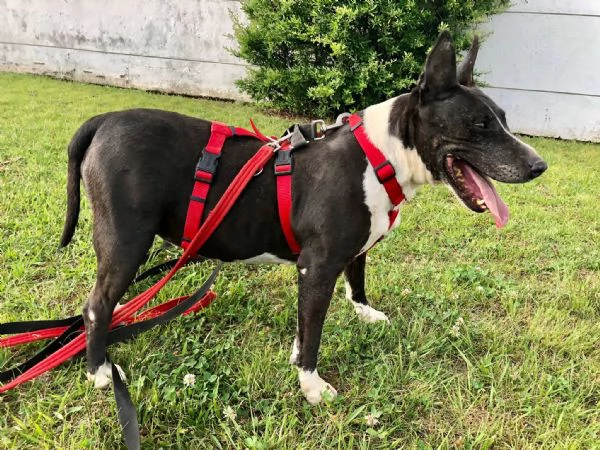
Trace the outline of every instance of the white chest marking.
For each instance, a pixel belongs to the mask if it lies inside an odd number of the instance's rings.
[[[396,172],[396,178],[400,185],[407,200],[412,198],[420,185],[434,182],[432,174],[427,169],[415,149],[406,148],[398,137],[390,134],[390,115],[396,97],[384,102],[370,107],[365,110],[363,120],[366,133],[371,141],[385,156],[392,164]],[[365,202],[371,214],[371,223],[369,236],[361,251],[361,253],[372,247],[378,239],[390,232],[389,212],[393,206],[382,184],[378,181],[373,169],[369,163],[363,176],[363,187],[365,194]],[[400,224],[400,213],[391,227],[392,230]]]

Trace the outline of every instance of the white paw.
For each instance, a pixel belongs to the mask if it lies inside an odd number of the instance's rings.
[[[389,324],[390,321],[386,314],[371,307],[371,306],[353,302],[355,311],[361,321],[368,323],[373,323],[383,321]]]
[[[296,365],[298,361],[299,350],[298,339],[296,336],[293,342],[292,350],[291,354],[289,358],[289,364],[294,365]]]
[[[100,389],[105,388],[111,383],[112,379],[112,369],[111,364],[105,361],[97,370],[93,375],[89,372],[86,374],[88,381],[93,382],[96,389]],[[119,365],[115,364],[121,378],[126,383],[126,378],[125,374],[123,370]]]
[[[313,405],[320,403],[324,395],[327,397],[334,398],[337,394],[336,389],[322,379],[318,374],[317,370],[311,371],[306,371],[299,368],[299,380],[301,389],[307,401]]]

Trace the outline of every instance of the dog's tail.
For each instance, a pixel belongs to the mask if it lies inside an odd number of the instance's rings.
[[[67,207],[66,218],[60,242],[60,247],[64,247],[69,244],[74,234],[77,223],[80,210],[80,191],[81,165],[87,150],[98,129],[105,119],[106,115],[99,115],[90,119],[79,128],[73,137],[68,147],[67,199]]]

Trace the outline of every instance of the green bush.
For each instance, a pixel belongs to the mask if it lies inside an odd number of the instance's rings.
[[[234,32],[240,47],[233,53],[250,63],[246,79],[238,81],[238,86],[256,101],[279,110],[307,116],[327,117],[346,110],[357,110],[404,92],[417,80],[428,51],[441,29],[448,29],[452,32],[457,49],[463,50],[468,46],[474,24],[508,6],[508,0],[242,0],[242,8],[247,20],[235,19]]]

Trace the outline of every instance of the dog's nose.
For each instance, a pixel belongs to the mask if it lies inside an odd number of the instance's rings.
[[[531,164],[530,165],[530,173],[532,178],[534,178],[538,177],[546,171],[548,167],[545,161],[540,159]]]

